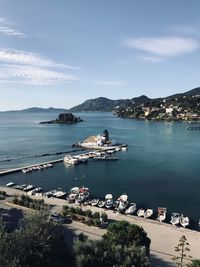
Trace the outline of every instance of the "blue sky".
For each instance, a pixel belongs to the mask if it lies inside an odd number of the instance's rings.
[[[144,94],[150,97],[166,96],[174,93],[186,91],[199,86],[200,78],[199,72],[200,58],[200,0],[105,0],[61,0],[57,1],[49,0],[38,1],[28,0],[0,0],[0,110],[19,109],[33,106],[50,107],[48,106],[68,108],[80,103],[87,99],[103,96],[113,99],[130,98]]]

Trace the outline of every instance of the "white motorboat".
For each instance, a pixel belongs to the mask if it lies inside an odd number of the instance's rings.
[[[136,203],[130,203],[129,207],[128,208],[125,212],[125,214],[134,214],[134,212],[135,212],[137,208]]]
[[[113,198],[112,194],[107,194],[105,197],[105,207],[108,209],[112,208],[113,204]]]
[[[171,218],[170,223],[174,225],[178,225],[180,222],[180,214],[178,213],[172,213],[172,214]]]
[[[166,218],[166,210],[167,212],[166,208],[160,207],[158,209],[158,216],[157,220],[161,222],[165,220]]]
[[[79,163],[79,159],[75,157],[68,155],[67,154],[64,158],[64,162],[69,165],[77,165]]]
[[[189,226],[189,217],[185,217],[182,213],[180,219],[180,223],[184,228],[188,226]]]
[[[97,206],[99,202],[99,199],[95,199],[91,200],[90,204],[92,205],[90,206]]]
[[[89,192],[87,191],[88,192],[80,193],[76,196],[75,201],[78,203],[82,203],[86,201],[89,197]]]
[[[145,213],[144,217],[147,218],[151,217],[153,214],[153,209],[147,209]]]
[[[99,208],[103,208],[105,205],[105,201],[101,200],[100,202],[99,200],[98,206]]]
[[[119,202],[118,209],[119,212],[123,212],[128,206],[129,202],[128,204],[128,195],[126,194],[121,195],[118,199]]]
[[[58,188],[58,189],[54,191],[53,196],[53,197],[60,198],[64,197],[66,195],[66,191],[65,193],[61,188]]]
[[[137,216],[140,217],[144,217],[145,215],[145,210],[142,208],[140,208],[137,212]]]
[[[22,190],[26,192],[30,191],[35,188],[33,185],[28,185]]]
[[[15,185],[15,183],[14,182],[10,182],[6,184],[6,187],[11,187]]]

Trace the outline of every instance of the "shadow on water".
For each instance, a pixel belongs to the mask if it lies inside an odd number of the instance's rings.
[[[24,214],[21,210],[13,208],[10,209],[0,208],[0,216],[3,220],[5,222],[6,226],[9,229],[7,230],[12,230],[18,227],[20,220],[23,218]]]

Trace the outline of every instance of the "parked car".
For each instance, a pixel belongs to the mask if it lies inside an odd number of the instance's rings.
[[[57,223],[65,223],[65,219],[62,215],[58,213],[53,213],[55,214],[51,214],[49,218],[49,220],[54,222]]]

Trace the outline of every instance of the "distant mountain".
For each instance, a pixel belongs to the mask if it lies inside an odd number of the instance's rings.
[[[124,107],[122,108],[132,107],[148,103],[158,103],[163,101],[164,99],[169,100],[181,97],[187,96],[200,95],[200,87],[198,87],[184,93],[175,94],[173,95],[162,98],[157,98],[151,99],[144,95],[138,96],[140,97],[135,97],[131,99],[126,99],[112,100],[104,97],[100,97],[92,99],[87,100],[81,104],[73,107],[67,111],[73,112],[94,111],[108,112],[111,112],[117,108],[115,107]]]
[[[11,112],[18,113],[47,113],[45,112],[54,113],[60,113],[68,111],[65,109],[59,108],[55,108],[51,107],[47,108],[31,107],[33,108],[29,108],[21,110],[16,110],[4,111],[0,111],[0,112],[9,113],[13,113]]]
[[[71,108],[71,109],[68,110],[71,112],[94,111],[111,112],[115,107],[120,105],[127,106],[128,106],[132,104],[132,100],[131,99],[121,100],[123,99],[117,100],[113,100],[103,97],[97,97],[99,98],[91,99],[87,100],[81,104]]]
[[[191,90],[184,93],[176,94],[169,96],[165,98],[149,99],[146,97],[140,97],[138,103],[134,102],[134,104],[127,107],[121,106],[116,107],[113,112],[120,117],[127,118],[145,119],[149,120],[170,121],[200,121],[200,88],[196,88]]]

